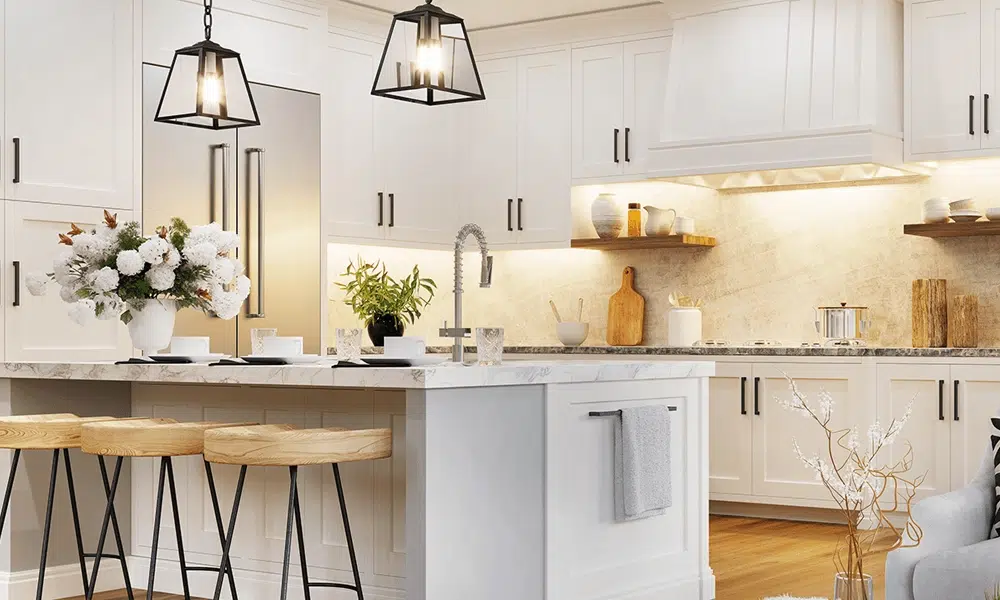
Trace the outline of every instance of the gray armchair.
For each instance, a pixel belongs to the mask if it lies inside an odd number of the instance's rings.
[[[965,488],[923,500],[912,507],[912,516],[923,530],[924,536],[920,546],[892,551],[887,558],[885,574],[886,582],[886,600],[978,600],[984,597],[985,591],[1000,582],[1000,539],[988,539],[994,510],[994,472],[992,452],[988,452],[980,471],[972,482]]]

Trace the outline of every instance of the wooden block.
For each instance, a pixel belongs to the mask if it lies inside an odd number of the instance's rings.
[[[635,271],[633,267],[625,267],[623,274],[623,281],[620,290],[613,295],[609,302],[609,313],[607,335],[607,343],[612,346],[635,346],[641,344],[643,337],[644,308],[644,298],[634,290],[634,279]]]
[[[937,348],[946,347],[948,339],[947,296],[947,281],[940,279],[919,279],[912,282],[912,345],[916,348]]]
[[[949,347],[958,348],[973,348],[978,347],[978,297],[974,295],[958,295],[953,298],[949,313],[948,328]]]

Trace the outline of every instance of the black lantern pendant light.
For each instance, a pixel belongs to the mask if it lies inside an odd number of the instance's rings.
[[[204,0],[204,20],[205,40],[176,51],[157,110],[155,121],[216,130],[260,125],[259,119],[239,53],[225,48],[211,41],[212,15],[212,0]]]
[[[393,20],[371,94],[410,102],[433,105],[485,100],[485,95],[463,20],[433,5],[431,0],[426,0],[426,4],[396,15]]]

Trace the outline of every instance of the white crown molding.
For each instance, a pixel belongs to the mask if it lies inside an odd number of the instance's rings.
[[[753,6],[782,2],[786,3],[794,0],[661,0],[671,18],[678,19],[699,15],[719,12]]]
[[[392,21],[392,13],[345,0],[331,0],[328,4],[329,25],[331,33],[352,32],[370,38],[380,38],[384,41]]]

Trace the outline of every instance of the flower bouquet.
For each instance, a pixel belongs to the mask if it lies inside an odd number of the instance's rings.
[[[117,216],[104,211],[104,222],[88,233],[74,224],[67,233],[59,235],[59,243],[69,247],[54,261],[52,274],[28,274],[25,283],[31,295],[43,295],[48,282],[53,281],[60,286],[60,297],[70,305],[69,314],[72,320],[82,325],[93,319],[108,320],[118,319],[127,324],[135,347],[148,354],[161,350],[169,344],[177,308],[193,307],[225,319],[234,319],[250,292],[250,281],[243,273],[243,264],[228,255],[240,244],[237,234],[224,230],[216,223],[190,228],[182,219],[172,218],[170,225],[158,227],[153,236],[143,236],[138,222],[118,223]]]

